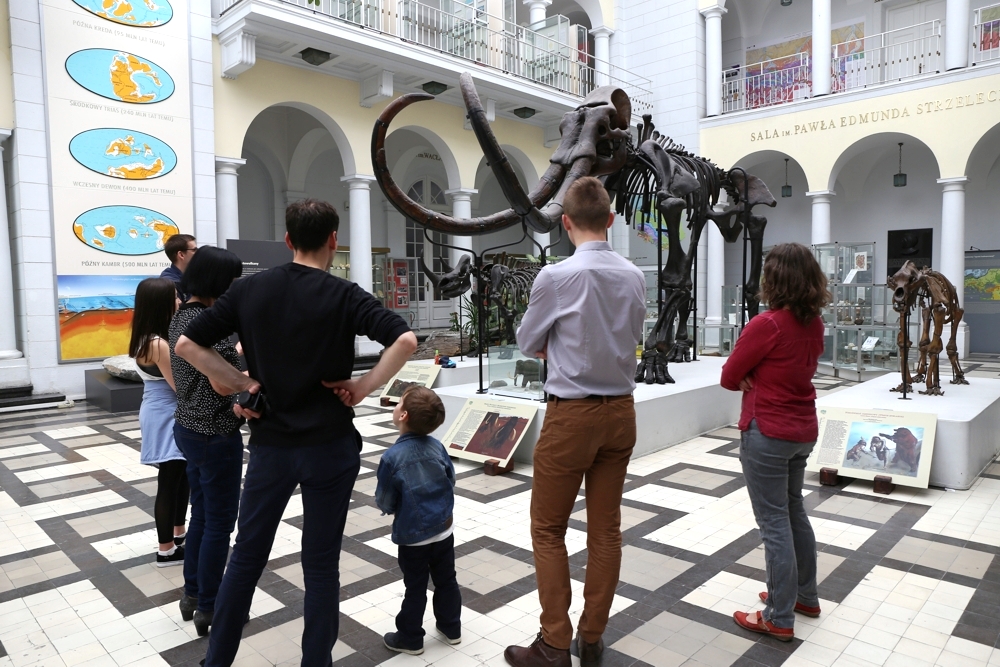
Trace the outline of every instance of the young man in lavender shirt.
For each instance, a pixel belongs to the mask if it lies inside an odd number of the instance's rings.
[[[620,507],[626,470],[636,439],[636,420],[632,393],[635,387],[636,353],[645,316],[645,280],[641,271],[614,251],[606,240],[613,218],[609,197],[599,180],[588,177],[577,180],[566,193],[562,222],[577,252],[558,264],[544,267],[534,282],[528,307],[516,336],[522,353],[549,360],[545,389],[550,399],[535,452],[531,506],[531,531],[541,612],[541,631],[531,647],[509,646],[503,655],[513,667],[570,667],[573,631],[568,612],[571,601],[570,575],[565,540],[566,527],[582,482],[586,478],[588,553],[583,611],[577,634],[578,653],[583,667],[598,665],[604,648],[602,639],[620,572],[621,552]]]

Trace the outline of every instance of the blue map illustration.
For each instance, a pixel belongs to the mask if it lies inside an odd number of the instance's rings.
[[[75,160],[92,171],[116,178],[135,180],[146,180],[162,176],[173,170],[177,162],[176,154],[166,143],[148,134],[120,128],[102,128],[85,131],[75,136],[70,142],[69,150]]]
[[[131,53],[107,49],[85,49],[71,54],[67,59],[65,65],[68,74],[77,83],[93,93],[112,100],[138,104],[150,104],[163,101],[173,94],[175,87],[172,77],[162,68],[151,61]]]
[[[173,16],[173,9],[168,0],[73,0],[77,5],[97,16],[116,23],[137,27],[153,27],[163,25],[170,21]]]
[[[61,313],[75,313],[99,310],[120,310],[134,308],[135,294],[138,283],[149,276],[93,276],[61,275],[57,278],[59,309]]]
[[[167,216],[146,208],[131,206],[116,205],[92,209],[80,215],[73,223],[73,231],[77,238],[87,245],[100,251],[118,255],[146,255],[162,251],[166,240],[179,232],[177,225]]]

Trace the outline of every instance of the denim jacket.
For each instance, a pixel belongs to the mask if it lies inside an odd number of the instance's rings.
[[[443,445],[433,437],[407,433],[401,435],[395,444],[382,455],[377,474],[376,503],[385,514],[395,514],[391,539],[395,544],[408,545],[426,540],[446,530],[451,523],[454,504],[455,473],[453,465]]]

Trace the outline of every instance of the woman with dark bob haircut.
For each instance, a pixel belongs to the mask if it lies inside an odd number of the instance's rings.
[[[175,442],[187,461],[187,473],[191,497],[191,515],[188,529],[184,567],[184,594],[179,604],[183,620],[193,620],[199,636],[206,635],[213,619],[215,601],[227,559],[231,535],[237,518],[243,458],[243,445],[240,427],[243,421],[232,412],[233,396],[216,394],[208,378],[175,353],[177,341],[196,317],[216,301],[242,273],[242,262],[234,253],[210,246],[200,248],[191,260],[182,277],[181,290],[191,295],[174,316],[169,329],[169,348],[177,398],[174,431]],[[233,344],[227,338],[214,346],[220,355],[236,368],[240,369],[239,356]]]
[[[794,613],[817,618],[820,614],[816,577],[816,540],[803,504],[802,492],[806,462],[819,436],[812,379],[824,345],[821,311],[830,300],[826,278],[809,248],[790,242],[776,246],[768,254],[764,263],[761,296],[770,309],[748,322],[723,369],[721,383],[727,390],[742,391],[740,459],[748,492],[764,546],[768,590],[759,594],[766,607],[761,612],[734,612],[734,619],[740,627],[790,642],[794,637]]]

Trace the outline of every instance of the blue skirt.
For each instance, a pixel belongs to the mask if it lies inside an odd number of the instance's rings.
[[[173,433],[175,412],[177,403],[175,394],[166,381],[144,381],[144,392],[139,414],[140,429],[142,437],[140,459],[141,463],[154,466],[164,461],[177,460],[184,460],[184,456],[176,446]]]

